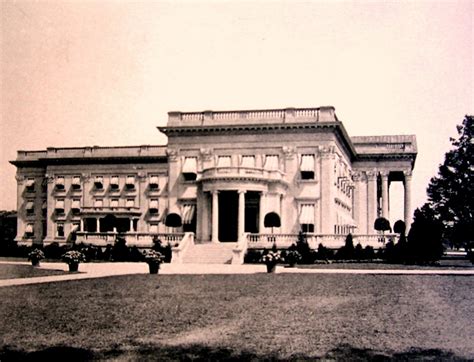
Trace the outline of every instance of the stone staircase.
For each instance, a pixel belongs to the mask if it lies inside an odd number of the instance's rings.
[[[208,264],[231,264],[232,258],[232,250],[236,247],[236,243],[198,243],[191,245],[187,248],[183,257],[183,263]]]

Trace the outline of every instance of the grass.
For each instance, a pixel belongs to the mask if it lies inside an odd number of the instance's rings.
[[[474,358],[474,347],[471,342],[474,335],[473,278],[464,276],[378,275],[255,274],[251,275],[138,275],[0,288],[0,320],[9,322],[0,324],[1,347],[0,360],[49,358],[57,355],[74,360],[109,359],[132,360],[194,359],[198,360],[335,358],[383,359],[392,358],[409,359],[418,358],[451,359]]]
[[[36,268],[30,265],[12,264],[0,264],[0,279],[28,278],[33,277],[39,277],[55,275],[62,275],[66,273],[64,271],[56,270],[52,270]]]

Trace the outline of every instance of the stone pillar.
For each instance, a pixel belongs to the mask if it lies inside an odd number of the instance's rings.
[[[130,218],[129,221],[130,222],[129,231],[131,232],[135,231],[133,227],[133,218]]]
[[[80,223],[80,230],[78,230],[83,232],[85,231],[84,226],[84,220],[85,219],[81,218]]]
[[[243,239],[244,234],[245,230],[245,190],[239,190],[238,193],[238,240],[240,243]]]
[[[96,232],[100,232],[100,218],[98,217],[96,217]]]
[[[367,171],[368,186],[367,197],[367,229],[369,234],[374,234],[374,223],[377,217],[377,173],[374,169],[373,171]]]
[[[382,217],[387,218],[385,219],[389,220],[389,189],[388,180],[389,172],[385,171],[381,172],[382,188]]]
[[[219,192],[214,190],[213,192],[212,190],[212,242],[217,243],[219,242],[218,235],[218,221],[219,215],[218,217],[219,212],[218,193]]]
[[[319,180],[320,180],[321,210],[320,216],[321,218],[321,234],[334,234],[334,226],[336,223],[335,200],[335,185],[336,177],[334,169],[336,153],[335,152],[335,146],[330,145],[328,146],[320,147],[320,156],[321,168]]]
[[[261,192],[260,196],[259,213],[259,233],[264,233],[265,229],[264,225],[265,209],[265,202],[266,194],[265,192]]]
[[[409,227],[410,227],[412,218],[411,205],[411,180],[412,176],[411,171],[407,171],[409,172],[404,172],[405,179],[404,182],[404,218],[406,226],[406,230],[408,231]]]

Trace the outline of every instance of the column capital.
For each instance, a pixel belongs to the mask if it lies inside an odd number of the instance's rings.
[[[244,194],[248,191],[244,190],[240,190],[240,188],[237,192],[239,193],[237,194]]]
[[[390,172],[391,171],[383,170],[381,171],[380,172],[381,177],[383,180],[387,180]]]
[[[288,146],[284,146],[283,148],[283,152],[286,160],[287,159],[288,160],[293,159],[293,158],[295,154],[295,148],[293,147]]]
[[[370,170],[365,172],[368,180],[371,181],[372,181],[376,180],[377,176],[377,172],[374,168],[374,170]]]
[[[403,173],[406,181],[407,179],[408,181],[411,180],[412,176],[412,171],[410,170],[407,170],[403,171]]]
[[[219,193],[219,191],[217,190],[212,190],[209,192],[213,195],[218,195]]]
[[[352,174],[352,180],[355,182],[362,181],[363,179],[363,172],[359,171],[353,171]]]
[[[200,150],[200,154],[202,158],[204,161],[208,161],[212,160],[213,154],[213,149],[211,148],[201,148]]]
[[[178,149],[168,148],[167,147],[166,151],[168,158],[170,162],[176,162],[178,159],[179,152]]]
[[[331,145],[327,146],[320,146],[319,149],[319,153],[321,158],[324,159],[334,159],[335,157],[335,146]]]

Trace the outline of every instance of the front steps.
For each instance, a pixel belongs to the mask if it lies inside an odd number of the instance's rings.
[[[183,256],[182,261],[183,263],[204,264],[231,264],[233,255],[232,250],[236,247],[236,243],[224,242],[226,243],[205,243],[201,244],[199,243],[190,245],[186,250]]]

